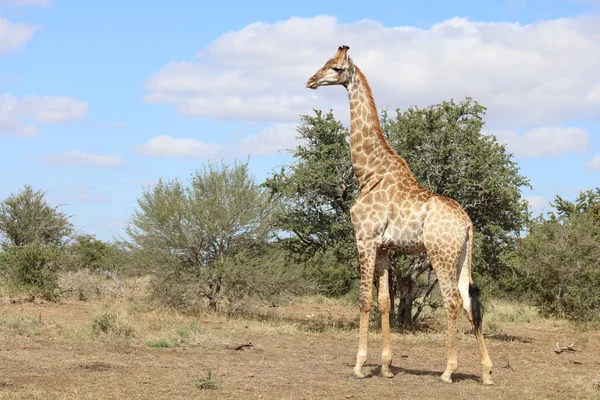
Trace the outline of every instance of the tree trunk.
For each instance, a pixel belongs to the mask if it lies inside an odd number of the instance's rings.
[[[217,311],[217,308],[218,302],[216,298],[216,297],[211,296],[209,299],[209,304],[210,308],[214,311]]]
[[[425,294],[423,297],[422,301],[417,308],[417,310],[414,316],[413,317],[413,323],[417,321],[422,311],[427,303],[426,302],[427,298],[428,298],[438,282],[437,277],[433,282],[432,284],[430,281],[429,285],[430,285]]]
[[[399,294],[400,294],[397,315],[397,324],[400,329],[409,329],[412,325],[413,322],[412,317],[412,308],[414,300],[415,282],[412,275],[412,271],[409,271],[409,273],[400,277],[397,281]]]
[[[409,259],[411,262],[409,269],[403,274],[396,269],[397,292],[399,292],[399,301],[398,310],[396,316],[397,326],[401,329],[412,329],[416,318],[413,318],[413,306],[415,302],[415,297],[420,293],[417,293],[417,280],[421,274],[430,268],[429,260],[425,253],[415,256],[410,256]],[[432,293],[428,289],[423,301]]]
[[[217,308],[219,300],[221,288],[221,283],[222,277],[218,275],[209,286],[210,290],[209,300],[209,304],[210,308],[214,311],[217,311]]]
[[[389,292],[390,300],[390,305],[389,318],[392,325],[394,324],[395,309],[396,289],[396,281],[395,277],[396,273],[396,269],[394,267],[390,267],[388,273],[388,286],[390,293]]]

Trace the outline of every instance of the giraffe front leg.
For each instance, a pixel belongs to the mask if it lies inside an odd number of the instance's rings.
[[[377,254],[376,268],[378,277],[377,289],[378,299],[378,306],[381,316],[382,340],[383,338],[382,355],[381,376],[391,378],[394,376],[390,369],[392,358],[390,332],[390,322],[389,318],[390,302],[389,284],[388,277],[389,272],[388,255],[388,251],[382,251]]]
[[[355,367],[348,378],[364,378],[362,368],[367,358],[368,348],[368,333],[370,312],[372,305],[372,291],[376,252],[374,248],[362,246],[359,242],[358,248],[359,252],[360,272],[361,283],[360,286],[360,324],[359,343]]]

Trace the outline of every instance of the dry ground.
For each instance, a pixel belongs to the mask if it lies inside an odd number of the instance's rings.
[[[485,387],[480,384],[479,356],[465,317],[461,316],[459,367],[452,385],[442,384],[438,378],[445,366],[445,332],[438,328],[427,332],[393,335],[393,371],[396,375],[391,379],[377,377],[381,336],[376,331],[370,335],[370,352],[366,367],[373,375],[363,380],[346,379],[354,363],[358,334],[353,324],[357,308],[325,301],[302,303],[263,309],[263,319],[229,318],[213,314],[185,315],[171,311],[153,309],[134,299],[105,299],[85,302],[70,300],[60,304],[4,301],[0,306],[0,398],[17,399],[372,399],[380,398],[418,399],[541,399],[600,398],[600,332],[570,329],[565,323],[549,321],[530,315],[528,309],[488,307],[485,330],[492,360],[495,364],[495,387]],[[553,352],[557,342],[563,346],[573,343],[577,351]]]

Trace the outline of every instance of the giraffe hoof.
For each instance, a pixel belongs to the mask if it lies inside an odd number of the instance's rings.
[[[493,386],[494,384],[494,382],[490,379],[492,378],[486,378],[488,379],[483,379],[482,383],[483,383],[484,386]]]
[[[391,371],[387,370],[388,371],[381,370],[379,374],[378,373],[378,377],[393,378],[394,376],[394,375]]]
[[[364,376],[361,372],[361,374],[358,374],[353,371],[348,375],[348,379],[360,379],[364,378]]]
[[[443,375],[441,377],[440,375],[440,380],[442,383],[449,384],[453,383],[452,379],[449,377],[447,377]]]

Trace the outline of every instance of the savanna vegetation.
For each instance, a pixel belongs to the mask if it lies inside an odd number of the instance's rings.
[[[0,202],[0,274],[5,295],[57,300],[71,295],[83,300],[94,296],[94,290],[61,286],[64,276],[103,276],[113,280],[120,277],[149,276],[148,303],[185,310],[209,308],[215,311],[233,312],[252,302],[274,305],[301,295],[319,294],[331,298],[357,299],[358,265],[349,211],[358,193],[351,162],[347,130],[331,112],[316,111],[301,117],[297,128],[299,145],[290,151],[294,160],[260,183],[248,171],[248,162],[208,163],[193,172],[187,182],[161,179],[156,185],[143,191],[123,236],[107,243],[89,234],[77,234],[69,216],[59,207],[48,204],[44,192],[27,185]],[[584,191],[572,202],[557,195],[550,214],[533,216],[520,192],[531,185],[512,157],[493,135],[483,133],[485,108],[469,97],[459,102],[447,101],[425,108],[413,108],[382,113],[383,132],[396,152],[405,158],[418,181],[431,190],[457,200],[471,216],[475,227],[474,277],[487,299],[517,299],[536,307],[544,315],[579,321],[595,321],[600,310],[600,210],[600,188]],[[435,275],[425,255],[409,256],[393,255],[390,287],[393,303],[391,314],[393,323],[401,329],[417,329],[425,311],[440,307]]]
[[[299,397],[329,396],[333,387],[346,398],[364,397],[337,377],[353,360],[357,326],[359,269],[350,212],[358,190],[352,167],[347,130],[331,112],[315,111],[299,118],[297,148],[289,150],[293,160],[259,183],[249,171],[248,161],[209,163],[199,166],[187,180],[163,179],[142,192],[123,235],[108,242],[78,231],[62,207],[49,204],[46,193],[26,185],[0,202],[0,292],[4,308],[0,320],[0,338],[7,347],[24,353],[7,353],[0,390],[10,390],[18,398],[45,398],[77,396],[135,397],[151,386],[158,397],[190,398],[190,390],[213,391],[235,398],[246,397],[250,378],[260,383],[251,386],[258,398],[282,398],[291,393],[304,393]],[[513,398],[551,398],[557,390],[581,398],[593,397],[600,388],[595,358],[600,307],[600,188],[585,189],[572,201],[556,195],[549,213],[533,216],[520,192],[531,185],[505,147],[484,131],[485,108],[469,97],[459,102],[447,101],[428,107],[382,112],[383,132],[396,152],[405,158],[417,180],[431,190],[457,200],[471,216],[475,229],[474,278],[482,290],[485,311],[484,326],[497,370],[505,379],[500,394]],[[426,255],[407,256],[394,254],[390,279],[394,343],[402,348],[394,373],[404,372],[402,388],[407,397],[438,398],[457,394],[427,383],[439,375],[435,367],[423,367],[423,363],[442,366],[444,319],[436,277]],[[117,370],[130,384],[89,377],[89,374]],[[181,350],[162,354],[171,366],[166,370],[151,354],[131,350],[142,348],[148,351]],[[559,358],[547,350],[574,338],[582,352],[570,357],[573,346],[557,347]],[[381,395],[388,388],[369,381],[371,390],[365,399]],[[24,351],[31,346],[38,349],[33,364]],[[466,367],[478,370],[476,362],[466,357]],[[463,320],[463,342],[471,337]],[[286,383],[280,380],[286,375],[301,378]],[[303,379],[315,382],[308,394]],[[261,356],[239,357],[245,350]],[[460,396],[473,396],[466,385]],[[315,364],[330,372],[326,379]],[[478,378],[459,373],[459,380]],[[73,378],[82,384],[73,392]],[[189,381],[185,388],[178,383],[183,377]],[[249,371],[236,376],[241,365]],[[373,327],[379,321],[373,308]],[[47,371],[58,371],[56,376],[47,377]],[[281,362],[293,354],[293,363]],[[103,361],[89,361],[92,354]],[[421,366],[409,366],[414,358]],[[537,365],[549,373],[540,375]]]

